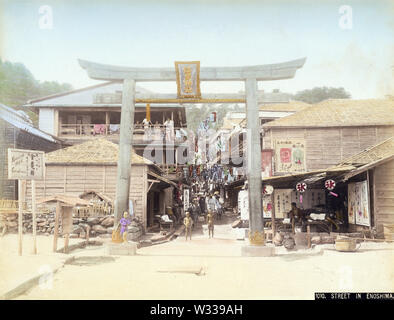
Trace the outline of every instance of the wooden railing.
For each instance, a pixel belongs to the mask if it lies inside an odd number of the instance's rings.
[[[96,136],[104,136],[119,135],[120,129],[120,124],[108,124],[110,125],[102,124],[61,124],[60,127],[59,136],[64,137],[73,137]],[[135,124],[133,133],[136,139],[151,140],[163,140],[166,135],[166,127],[163,125],[145,127],[141,124]],[[182,129],[180,127],[174,127],[173,137],[175,142],[183,142],[183,136],[179,137],[176,136],[176,130]]]

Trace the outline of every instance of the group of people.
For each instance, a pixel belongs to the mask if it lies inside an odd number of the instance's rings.
[[[191,240],[192,231],[194,227],[198,220],[198,216],[205,216],[205,220],[207,224],[209,233],[209,238],[213,238],[214,234],[214,219],[215,215],[219,221],[222,217],[224,209],[224,200],[220,197],[219,192],[215,192],[214,194],[210,194],[204,197],[204,196],[195,197],[192,202],[188,210],[185,217],[183,222],[185,227],[185,236],[187,241],[188,237]]]
[[[161,124],[157,121],[153,125],[151,121],[145,118],[141,124],[138,120],[135,125],[135,129],[143,129],[144,134],[144,138],[147,140],[161,140],[164,136],[166,140],[167,141],[173,141],[175,133],[174,132],[174,121],[169,118],[162,124]],[[164,133],[161,128],[163,125],[165,129]]]

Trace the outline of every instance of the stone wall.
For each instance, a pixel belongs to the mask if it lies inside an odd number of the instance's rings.
[[[85,218],[73,218],[73,224],[72,231],[69,238],[86,238],[87,231],[89,230],[89,237],[110,238],[112,237],[112,232],[114,228],[114,218],[113,215],[108,216]],[[37,235],[46,235],[48,236],[54,233],[55,219],[54,213],[47,214],[37,214]],[[7,226],[7,233],[18,233],[18,214],[11,214],[13,215],[1,216],[1,224]],[[128,229],[128,236],[129,240],[136,240],[141,237],[143,228],[140,219],[137,218],[133,219]],[[32,215],[29,213],[23,215],[23,233],[32,233]],[[62,230],[61,219],[59,219],[59,235],[62,235]]]

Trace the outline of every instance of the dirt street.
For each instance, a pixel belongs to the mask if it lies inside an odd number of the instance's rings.
[[[279,248],[277,257],[240,257],[240,250],[244,242],[236,239],[230,226],[224,223],[216,228],[216,239],[208,239],[206,228],[196,228],[191,241],[186,241],[182,236],[173,241],[163,244],[139,249],[137,256],[105,257],[104,248],[87,248],[76,253],[77,259],[75,264],[67,265],[52,277],[46,286],[37,286],[17,299],[314,299],[314,292],[394,292],[394,245],[386,243],[363,243],[359,251],[354,253],[335,252],[333,245],[321,245],[309,250],[300,250],[288,254],[284,248]]]

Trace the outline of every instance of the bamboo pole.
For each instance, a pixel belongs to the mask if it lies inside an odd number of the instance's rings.
[[[24,194],[24,190],[23,185],[26,181],[18,179],[18,184],[18,253],[20,257],[22,254],[22,248],[23,228],[23,212]]]
[[[33,254],[37,254],[37,230],[36,211],[36,185],[35,180],[31,180],[32,200],[32,213],[33,233]]]

